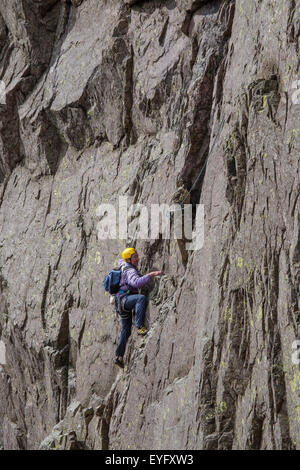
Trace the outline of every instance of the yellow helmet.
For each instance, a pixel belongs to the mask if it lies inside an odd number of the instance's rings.
[[[122,253],[122,257],[126,262],[126,260],[131,258],[131,256],[135,253],[137,253],[136,249],[132,247],[128,247],[130,248],[126,248]]]

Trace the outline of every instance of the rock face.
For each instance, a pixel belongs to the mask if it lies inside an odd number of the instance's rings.
[[[2,357],[0,376],[0,445],[6,449],[300,449],[300,371],[292,356],[300,325],[299,104],[296,87],[299,74],[300,1],[236,0],[122,0],[0,0],[0,76],[6,92],[0,106],[0,334]],[[205,204],[204,247],[189,252],[182,243],[160,239],[136,239],[136,216],[130,216],[128,239],[100,240],[97,234],[100,203],[118,204],[120,196],[128,196],[128,203],[158,204],[174,202],[174,194],[189,194],[191,204]],[[160,266],[165,245],[166,267],[158,295],[151,300],[148,313],[149,335],[140,339],[134,330],[127,346],[125,371],[117,370],[112,361],[121,326],[103,289],[103,277],[119,258],[123,248],[134,243],[138,248],[143,273]]]

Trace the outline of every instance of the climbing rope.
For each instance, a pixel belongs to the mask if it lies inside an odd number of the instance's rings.
[[[214,148],[216,142],[220,134],[224,124],[224,116],[223,119],[222,119],[216,135],[214,139],[213,144],[206,158],[202,168],[195,180],[187,195],[184,199],[181,204],[181,207],[184,203],[184,202],[191,193],[199,180],[204,170],[204,169],[207,164],[209,157],[211,154]]]
[[[180,205],[180,209],[177,209],[172,211],[168,210],[166,214],[166,218],[170,219],[170,223],[166,225],[168,233],[170,229],[171,221],[171,214],[173,214],[177,211],[182,211],[183,206],[185,201],[191,194],[191,193],[197,184],[207,164],[209,158],[215,146],[215,144],[219,137],[225,121],[224,116],[219,126],[217,133],[215,137],[211,148],[206,158],[202,167],[190,189]],[[161,271],[163,271],[165,266],[166,251],[167,241],[169,237],[169,233],[167,234],[164,242],[163,255],[162,260]],[[158,288],[157,292],[157,296],[159,295],[162,275],[161,277],[160,275]]]

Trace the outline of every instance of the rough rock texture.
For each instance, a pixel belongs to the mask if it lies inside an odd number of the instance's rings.
[[[5,449],[300,449],[300,371],[291,359],[293,341],[297,338],[300,321],[299,104],[292,103],[293,83],[299,77],[299,56],[300,0],[271,1],[267,0],[150,0],[146,1],[122,0],[0,0],[0,78],[6,84],[6,104],[0,104],[0,339],[7,352],[0,373],[0,445]],[[97,236],[98,205],[107,202],[118,203],[119,196],[128,196],[130,203],[169,203],[178,189],[187,194],[213,146],[206,168],[190,195],[191,203],[205,206],[205,241],[203,249],[189,253],[172,238],[167,245],[166,271],[158,297],[151,300],[147,319],[152,329],[146,338],[139,338],[133,330],[125,358],[127,366],[123,373],[111,363],[120,329],[102,285],[104,275],[127,245],[135,242],[136,219],[131,216],[128,240],[99,240]],[[161,264],[164,240],[136,241],[144,273]]]

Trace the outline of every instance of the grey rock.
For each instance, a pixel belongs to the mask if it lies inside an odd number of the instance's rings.
[[[72,1],[0,0],[0,78],[6,85],[5,101],[0,107],[0,341],[5,347],[5,361],[0,371],[0,449],[184,449],[300,449],[299,406],[299,367],[292,362],[293,342],[298,339],[300,322],[299,105],[291,100],[299,70],[299,10],[294,2],[257,2],[174,0],[167,1],[97,0]],[[188,251],[184,240],[138,240],[137,216],[130,214],[127,240],[102,240],[97,237],[98,208],[101,203],[118,204],[118,196],[128,196],[129,204],[183,203],[203,204],[205,209],[204,245],[200,250]],[[146,322],[150,330],[144,339],[133,333],[127,347],[123,372],[112,363],[121,326],[103,289],[103,276],[117,261],[126,243],[135,243],[140,254],[142,273],[161,267],[165,251],[165,276],[144,290],[150,299]]]

